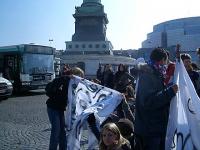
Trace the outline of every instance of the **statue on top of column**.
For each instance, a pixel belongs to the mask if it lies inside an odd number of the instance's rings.
[[[83,0],[83,3],[93,2],[96,3],[101,3],[101,0]]]

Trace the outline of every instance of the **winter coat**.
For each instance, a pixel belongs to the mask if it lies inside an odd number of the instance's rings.
[[[113,72],[109,70],[110,71],[107,71],[103,72],[103,74],[102,81],[101,81],[103,86],[105,86],[109,88],[113,88],[113,83],[114,77]]]
[[[136,96],[136,104],[135,129],[135,133],[142,136],[150,136],[165,135],[167,126],[169,111],[169,107],[171,99],[175,96],[175,94],[172,88],[173,87],[166,87],[164,84],[164,79],[160,72],[158,71],[153,67],[146,64],[144,66],[140,68],[139,73],[139,78]]]
[[[191,80],[192,81],[195,88],[197,91],[197,87],[199,87],[196,85],[200,83],[197,83],[197,82],[199,78],[199,75],[197,71],[191,70],[189,71],[188,72],[189,76]]]
[[[46,89],[46,95],[49,97],[47,101],[46,100],[47,107],[54,109],[63,111],[65,110],[67,105],[68,91],[68,87],[70,79],[70,77],[66,76],[61,76],[63,77],[56,78],[50,83],[46,86],[45,91]]]
[[[130,74],[127,72],[121,72],[119,71],[115,74],[114,79],[115,89],[120,92],[123,93],[127,92],[126,91],[126,87],[130,84],[134,85],[133,84],[134,80],[134,77]]]

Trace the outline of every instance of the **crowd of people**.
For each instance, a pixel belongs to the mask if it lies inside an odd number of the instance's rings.
[[[169,61],[169,54],[165,49],[159,48],[155,48],[151,53],[149,61],[136,66],[129,71],[127,66],[123,64],[119,64],[117,72],[113,72],[111,64],[107,64],[104,66],[99,65],[95,79],[91,80],[94,82],[115,90],[123,94],[124,98],[113,113],[101,124],[100,129],[96,124],[96,119],[94,114],[89,115],[87,120],[90,128],[94,134],[99,143],[99,149],[102,150],[159,150],[164,150],[169,111],[170,102],[179,90],[178,84],[173,83],[173,79],[175,68],[175,62]],[[66,101],[68,93],[66,91],[70,78],[76,75],[84,78],[84,73],[79,67],[71,68],[65,65],[61,77],[57,78],[50,84],[46,88],[47,95],[49,98],[47,101],[47,110],[50,122],[52,126],[49,149],[52,150],[56,150],[59,144],[59,149],[66,149],[66,137],[65,128],[64,113],[66,106]],[[200,95],[200,75],[198,66],[191,61],[191,56],[188,54],[181,54],[180,58],[181,58],[194,86],[198,95]],[[56,98],[55,93],[59,93]]]

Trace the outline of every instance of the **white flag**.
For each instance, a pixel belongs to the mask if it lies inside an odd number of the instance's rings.
[[[182,61],[180,59],[180,62],[176,62],[175,73],[174,78],[176,83],[178,84],[179,90],[178,92],[171,102],[170,107],[170,111],[168,124],[166,137],[165,150],[200,150],[200,100],[196,92],[192,82],[186,70]]]
[[[73,91],[68,91],[68,93],[73,93],[71,96],[72,99],[70,103],[74,105],[75,105],[75,109],[74,113],[76,114],[71,113],[71,116],[75,116],[75,120],[71,129],[68,134],[67,145],[67,149],[70,150],[79,150],[80,148],[80,141],[82,133],[83,127],[83,126],[87,125],[87,119],[89,114],[94,113],[95,115],[98,119],[100,124],[111,114],[120,103],[123,97],[122,97],[121,93],[120,93],[116,91],[97,84],[92,82],[85,79],[76,78],[72,80],[78,80],[73,83],[78,83],[78,84],[75,89],[71,88],[70,89]],[[94,138],[89,138],[89,143],[91,144],[94,142],[95,138],[91,132],[88,130],[89,137],[94,137]],[[69,119],[70,116],[65,116]],[[73,86],[73,84],[70,85]],[[69,94],[68,97],[70,96]]]

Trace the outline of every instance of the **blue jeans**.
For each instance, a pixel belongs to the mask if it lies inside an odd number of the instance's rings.
[[[47,111],[50,123],[51,123],[51,132],[50,139],[49,150],[57,150],[58,144],[59,146],[59,150],[65,150],[66,148],[66,135],[65,126],[64,111],[61,111],[57,110],[47,107]]]

